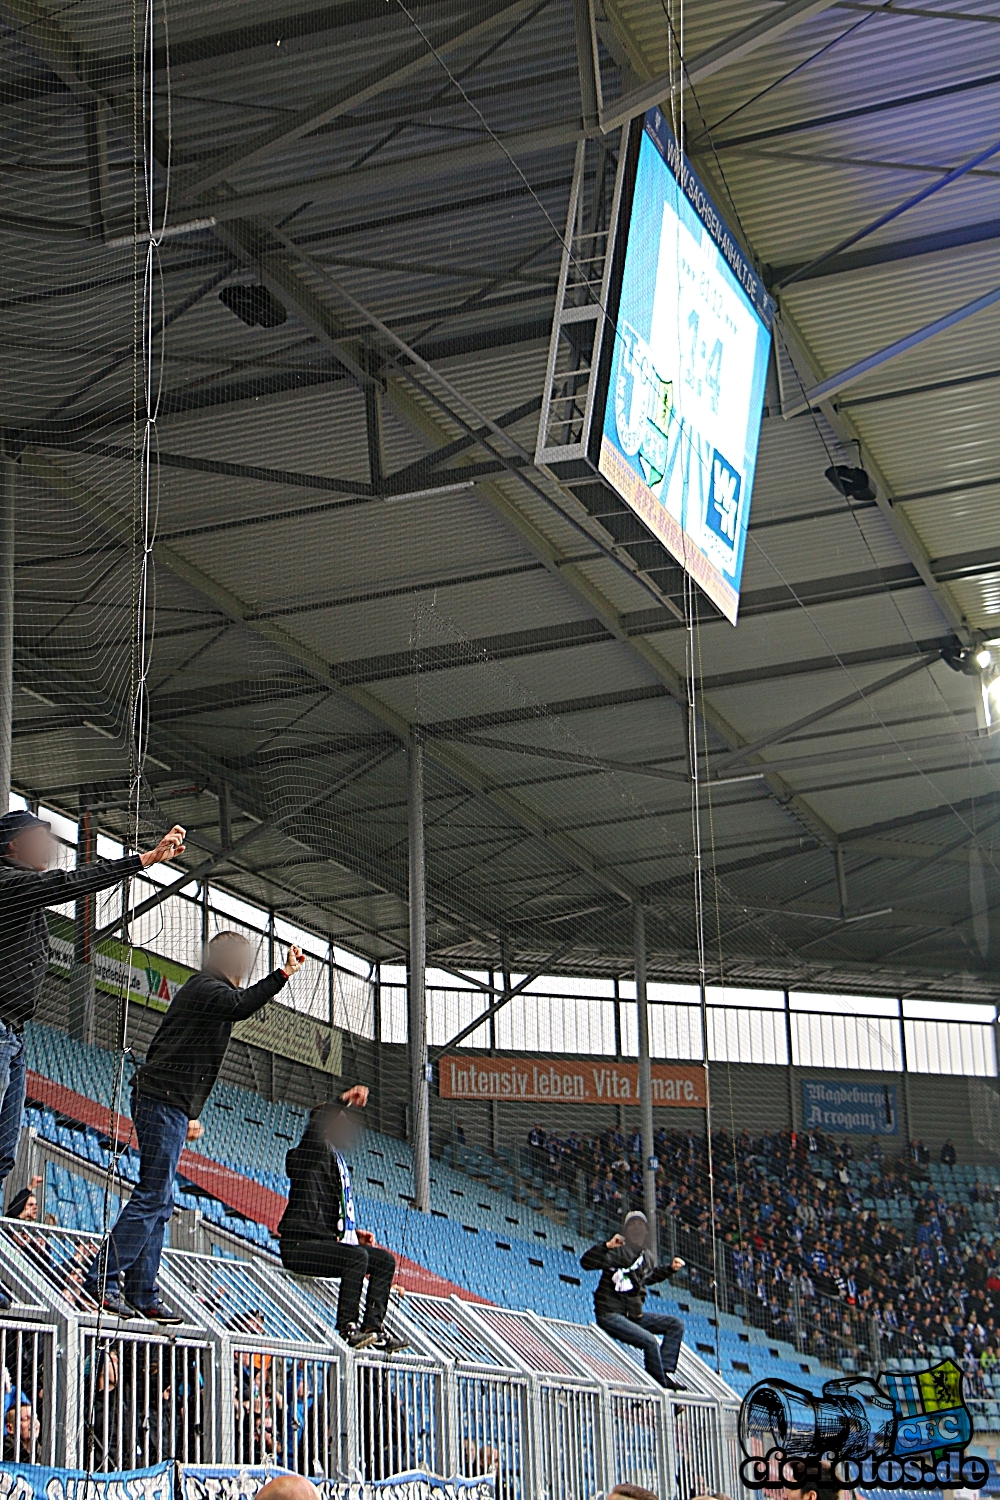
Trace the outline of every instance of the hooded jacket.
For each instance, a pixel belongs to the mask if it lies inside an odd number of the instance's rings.
[[[594,1295],[595,1317],[599,1323],[608,1314],[622,1315],[637,1322],[642,1316],[647,1286],[670,1279],[674,1272],[670,1265],[658,1265],[648,1249],[638,1252],[625,1244],[611,1249],[602,1242],[585,1252],[580,1261],[581,1268],[586,1271],[601,1270],[602,1274]]]
[[[300,1142],[286,1153],[286,1172],[290,1180],[288,1203],[277,1230],[283,1246],[298,1241],[325,1238],[342,1239],[345,1231],[344,1189],[335,1153],[323,1137],[321,1111],[312,1114]]]

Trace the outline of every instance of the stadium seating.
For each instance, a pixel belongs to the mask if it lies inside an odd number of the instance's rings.
[[[465,1289],[493,1300],[502,1287],[504,1304],[574,1321],[589,1319],[593,1278],[581,1273],[578,1256],[596,1234],[589,1213],[582,1223],[566,1196],[548,1195],[552,1208],[567,1215],[564,1224],[541,1210],[545,1188],[524,1156],[497,1160],[474,1147],[457,1145],[432,1163],[430,1216],[412,1210],[412,1154],[407,1143],[368,1129],[351,1165],[360,1221],[391,1249]],[[843,1373],[729,1314],[715,1318],[714,1306],[674,1286],[653,1290],[657,1309],[682,1317],[686,1342],[741,1395],[760,1378],[773,1375],[818,1391],[824,1380]],[[271,1103],[249,1091],[220,1082],[203,1113],[204,1134],[191,1150],[282,1196],[288,1191],[283,1158],[302,1133],[306,1110],[284,1103]],[[106,1106],[113,1093],[114,1059],[111,1053],[76,1041],[55,1029],[32,1022],[26,1034],[29,1068]],[[61,1165],[49,1163],[45,1206],[64,1227],[99,1230],[104,1219],[103,1189]],[[200,1210],[206,1220],[264,1252],[277,1255],[278,1241],[264,1224],[183,1179],[174,1188],[178,1208]],[[58,1119],[51,1110],[28,1108],[27,1121],[42,1137],[98,1169],[107,1169],[109,1154],[98,1131]],[[877,1163],[863,1159],[852,1164],[851,1179],[881,1217],[912,1222],[914,1203],[904,1196],[875,1196],[882,1185]],[[933,1166],[931,1180],[970,1203],[975,1183],[994,1189],[1000,1181],[996,1167],[949,1169]],[[137,1153],[127,1150],[119,1160],[121,1176],[134,1182],[138,1169]],[[995,1229],[994,1204],[973,1203],[974,1219]],[[998,1423],[991,1409],[992,1401],[978,1404],[979,1418]],[[513,1196],[515,1185],[530,1195],[527,1204]],[[830,1166],[819,1159],[813,1169],[822,1175]]]
[[[575,1321],[590,1319],[593,1278],[581,1272],[578,1258],[589,1241],[581,1232],[510,1196],[515,1185],[515,1163],[499,1162],[474,1148],[460,1147],[432,1163],[430,1216],[412,1210],[412,1153],[407,1143],[369,1129],[351,1164],[360,1220],[391,1248],[457,1285],[492,1300],[503,1287],[505,1304]],[[206,1133],[191,1149],[282,1195],[288,1191],[283,1156],[301,1135],[306,1111],[220,1082],[201,1117]],[[684,1320],[686,1341],[740,1393],[768,1373],[815,1388],[836,1372],[724,1314],[717,1331],[713,1306],[676,1290],[676,1296],[660,1292],[656,1310],[675,1313]],[[54,1028],[32,1022],[26,1033],[29,1068],[104,1105],[112,1096],[114,1058],[109,1052],[77,1042]],[[100,1230],[104,1217],[103,1190],[62,1166],[50,1162],[45,1205],[63,1227]],[[182,1180],[174,1190],[178,1208],[199,1209],[208,1221],[264,1251],[277,1254],[277,1240],[265,1227]],[[110,1154],[96,1129],[71,1126],[47,1109],[28,1108],[25,1121],[43,1138],[99,1169],[107,1169]],[[126,1151],[118,1162],[122,1177],[134,1182],[139,1164],[135,1151]]]

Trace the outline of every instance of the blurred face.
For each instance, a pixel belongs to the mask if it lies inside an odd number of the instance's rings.
[[[22,830],[9,844],[5,852],[7,858],[39,871],[47,869],[54,860],[57,849],[56,841],[48,827],[32,827]]]
[[[28,1198],[22,1211],[19,1217],[21,1220],[34,1221],[38,1219],[38,1201],[33,1193]]]
[[[243,983],[250,968],[251,958],[251,950],[249,944],[237,939],[213,943],[208,949],[208,962],[211,968],[239,986]]]
[[[329,1145],[342,1152],[348,1151],[357,1139],[360,1132],[361,1122],[351,1111],[343,1110],[329,1113],[324,1119],[322,1125],[323,1137]]]
[[[624,1228],[623,1233],[626,1244],[637,1252],[645,1248],[648,1241],[648,1225],[642,1219],[631,1219]]]

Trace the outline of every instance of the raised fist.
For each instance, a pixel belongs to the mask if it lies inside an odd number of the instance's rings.
[[[185,829],[179,825],[175,825],[159,842],[154,849],[145,852],[140,856],[142,865],[145,868],[157,863],[170,861],[177,855],[185,851]]]
[[[305,960],[303,950],[295,944],[291,944],[288,949],[285,962],[282,968],[285,975],[289,978],[303,967]]]

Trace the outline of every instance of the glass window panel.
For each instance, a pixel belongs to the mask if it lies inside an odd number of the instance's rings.
[[[540,976],[526,987],[526,992],[549,995],[578,996],[585,998],[614,998],[614,981],[590,977],[564,976]]]
[[[374,1039],[374,986],[369,980],[347,970],[335,967],[333,971],[333,1019],[336,1026],[355,1035]]]
[[[793,1063],[799,1066],[878,1071],[901,1071],[901,1040],[898,1021],[874,1017],[817,1013],[799,1013],[791,1016]]]
[[[549,1052],[571,1054],[613,1056],[615,1051],[614,1006],[612,1001],[564,995],[537,995],[523,991],[497,1013],[495,1024],[496,1047],[505,1050]]]
[[[381,1042],[401,1044],[406,1042],[408,1033],[407,1018],[407,992],[404,986],[383,983],[380,990],[381,1010]]]
[[[444,1045],[488,1006],[490,996],[477,989],[462,989],[434,987],[426,990],[428,1044],[432,1046]],[[458,1045],[486,1049],[490,1044],[488,1023],[484,1023]]]
[[[701,1061],[703,1057],[701,1015],[700,1008],[695,1006],[657,1003],[648,1005],[650,1044],[650,1057],[657,1060],[688,1060]],[[623,1056],[638,1057],[637,1005],[626,1002],[621,1005],[621,1019]]]
[[[770,1010],[757,1011],[741,1007],[715,1007],[708,1011],[709,1058],[713,1061],[737,1062],[786,1065],[788,1061],[784,1013]]]
[[[987,1077],[997,1077],[997,1063],[994,1026],[948,1021],[906,1020],[904,1024],[906,1041],[908,1070],[915,1073]]]

